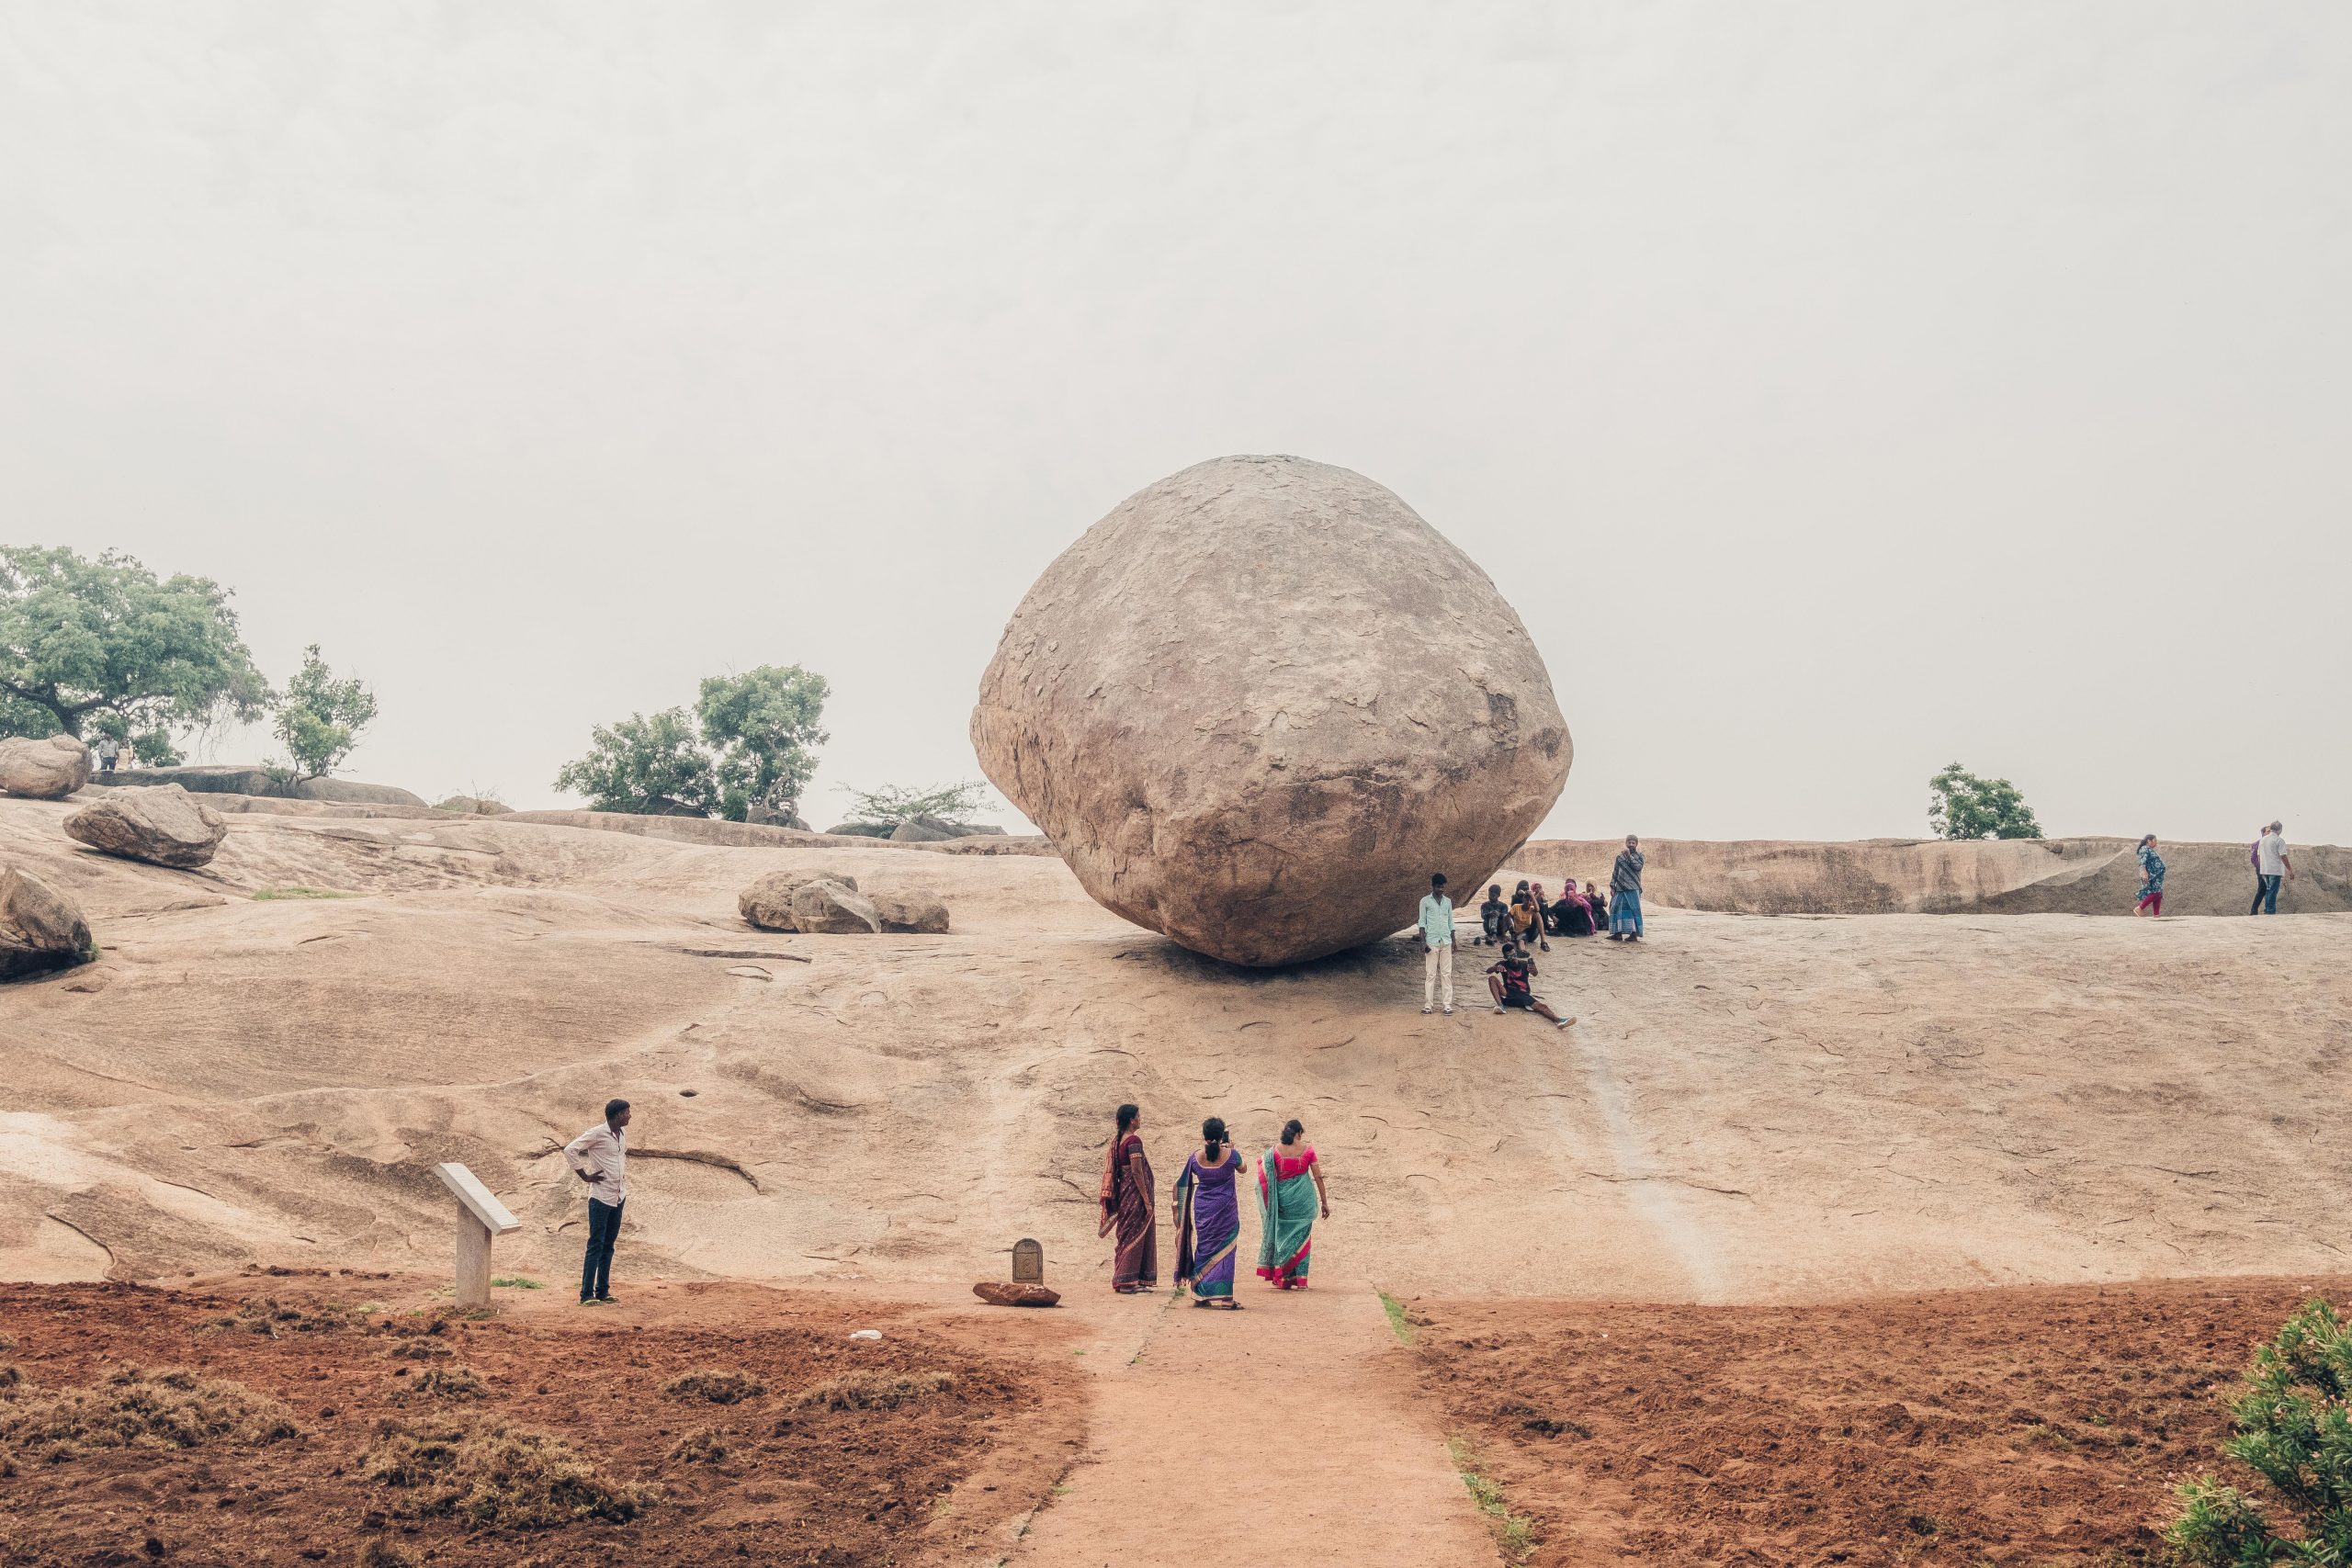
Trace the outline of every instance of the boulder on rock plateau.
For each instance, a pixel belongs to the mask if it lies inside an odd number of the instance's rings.
[[[1114,911],[1204,953],[1254,966],[1295,963],[1343,950],[1410,926],[1431,874],[1442,871],[1461,901],[1540,823],[1564,786],[1573,750],[1542,660],[1518,616],[1481,570],[1388,491],[1354,472],[1291,457],[1231,457],[1199,464],[1128,498],[1048,567],[1015,612],[981,683],[970,731],[985,773],[1046,833],[1091,897]]]
[[[913,888],[894,891],[877,890],[867,893],[885,931],[936,934],[950,931],[950,914],[944,903],[928,891]]]
[[[845,874],[806,869],[785,869],[765,874],[739,895],[739,913],[749,925],[771,931],[794,931],[799,930],[791,910],[792,896],[801,887],[819,881],[831,881],[853,892],[858,891],[855,878]]]
[[[95,956],[90,930],[76,904],[41,880],[12,867],[0,870],[0,981],[86,963]]]
[[[0,793],[21,797],[54,799],[69,796],[88,784],[91,774],[91,753],[80,739],[62,734],[40,739],[17,738],[0,740]]]
[[[880,916],[874,904],[861,894],[839,881],[831,879],[808,882],[794,891],[788,905],[797,931],[811,934],[854,934],[877,932],[881,928]]]
[[[192,869],[209,863],[228,830],[222,817],[175,785],[119,789],[68,817],[62,826],[69,836],[106,853],[180,869]]]

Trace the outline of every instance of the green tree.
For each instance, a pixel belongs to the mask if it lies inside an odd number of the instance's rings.
[[[743,820],[754,805],[793,812],[818,763],[814,749],[829,740],[820,723],[830,687],[824,678],[801,668],[763,665],[739,675],[708,677],[701,682],[697,709],[703,739],[711,749],[721,814],[732,820]]]
[[[922,819],[956,824],[986,803],[989,786],[981,781],[971,781],[921,790],[888,785],[868,792],[848,788],[853,803],[852,820],[888,825]]]
[[[1984,780],[1968,773],[1955,761],[1930,780],[1931,801],[1928,818],[1933,833],[1947,840],[2036,839],[2041,837],[2041,825],[2008,779]]]
[[[161,580],[136,559],[113,551],[87,558],[69,547],[0,547],[0,735],[114,734],[151,764],[178,761],[171,735],[225,719],[250,721],[262,716],[271,694],[241,636],[230,592],[209,580],[179,575]]]
[[[377,701],[371,690],[356,678],[337,680],[322,658],[319,644],[307,648],[302,666],[277,700],[273,729],[292,760],[288,771],[292,782],[325,775],[350,752],[360,731],[378,715]]]
[[[2236,1431],[2222,1450],[2251,1468],[2276,1495],[2267,1505],[2207,1473],[2176,1487],[2177,1512],[2164,1536],[2184,1562],[2201,1568],[2264,1568],[2272,1563],[2337,1565],[2352,1562],[2352,1411],[2347,1411],[2347,1391],[2352,1391],[2352,1342],[2329,1303],[2314,1298],[2288,1319],[2272,1343],[2260,1348],[2232,1407]]]
[[[588,796],[592,809],[639,814],[648,813],[711,815],[719,799],[710,756],[698,744],[695,724],[684,707],[675,707],[647,716],[638,714],[610,726],[594,727],[590,753],[564,765],[554,782],[557,788]]]

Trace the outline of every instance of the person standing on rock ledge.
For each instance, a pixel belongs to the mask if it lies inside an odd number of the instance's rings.
[[[2143,880],[2137,893],[2133,912],[2135,916],[2161,917],[2164,883],[2166,870],[2165,863],[2156,851],[2157,836],[2152,833],[2143,836],[2138,847],[2137,856],[2143,874]]]
[[[2292,880],[2293,873],[2283,835],[2283,822],[2273,820],[2254,847],[2253,857],[2258,879],[2257,887],[2249,914],[2275,915],[2282,879]]]
[[[590,1186],[588,1207],[589,1226],[582,1276],[581,1305],[616,1305],[609,1291],[610,1268],[626,1200],[626,1129],[631,1118],[630,1102],[616,1097],[606,1103],[604,1121],[584,1131],[561,1151],[571,1169]]]
[[[1625,848],[1615,860],[1610,887],[1610,936],[1612,941],[1640,941],[1644,932],[1641,905],[1641,879],[1645,858],[1638,847],[1638,836],[1629,834],[1624,840]]]
[[[1421,1010],[1425,1015],[1438,1010],[1442,994],[1442,1010],[1449,1015],[1453,1010],[1454,919],[1453,907],[1445,892],[1447,877],[1442,873],[1431,874],[1430,893],[1420,902],[1418,925],[1425,949],[1425,1002]]]

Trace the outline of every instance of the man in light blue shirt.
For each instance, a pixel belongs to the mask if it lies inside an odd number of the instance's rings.
[[[1442,991],[1442,1011],[1450,1015],[1453,1010],[1453,976],[1454,935],[1453,908],[1445,892],[1447,879],[1442,873],[1431,876],[1431,891],[1419,904],[1419,928],[1425,948],[1425,1014],[1438,1010]]]

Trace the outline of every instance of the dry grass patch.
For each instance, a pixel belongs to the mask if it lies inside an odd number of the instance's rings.
[[[736,1371],[702,1369],[683,1375],[664,1386],[663,1393],[674,1398],[703,1401],[721,1404],[730,1404],[764,1394],[766,1388],[756,1380]]]
[[[454,1517],[472,1528],[547,1529],[592,1519],[617,1523],[632,1519],[653,1500],[647,1488],[608,1478],[560,1439],[549,1434],[492,1419],[466,1422],[383,1423],[361,1461],[365,1475],[379,1485],[413,1495],[406,1512],[420,1517]]]
[[[196,1326],[198,1333],[214,1334],[244,1332],[273,1338],[290,1334],[329,1332],[351,1326],[356,1320],[346,1308],[335,1303],[303,1304],[282,1303],[274,1298],[249,1298],[240,1303],[232,1314],[209,1319]]]
[[[668,1458],[674,1462],[717,1464],[727,1459],[728,1451],[723,1435],[716,1429],[701,1428],[687,1434],[677,1441],[668,1452]]]
[[[903,1374],[855,1372],[814,1385],[802,1393],[795,1402],[797,1407],[839,1410],[890,1410],[952,1389],[955,1382],[950,1375],[939,1372]]]
[[[489,1397],[491,1391],[488,1384],[468,1367],[458,1365],[446,1368],[431,1367],[407,1383],[409,1392],[452,1401],[473,1401]]]
[[[143,1447],[187,1450],[222,1440],[251,1446],[291,1438],[299,1435],[285,1405],[231,1381],[204,1378],[186,1369],[149,1371],[126,1366],[91,1383],[50,1390],[22,1385],[0,1404],[0,1474],[13,1474],[16,1463],[60,1464],[98,1450]]]

